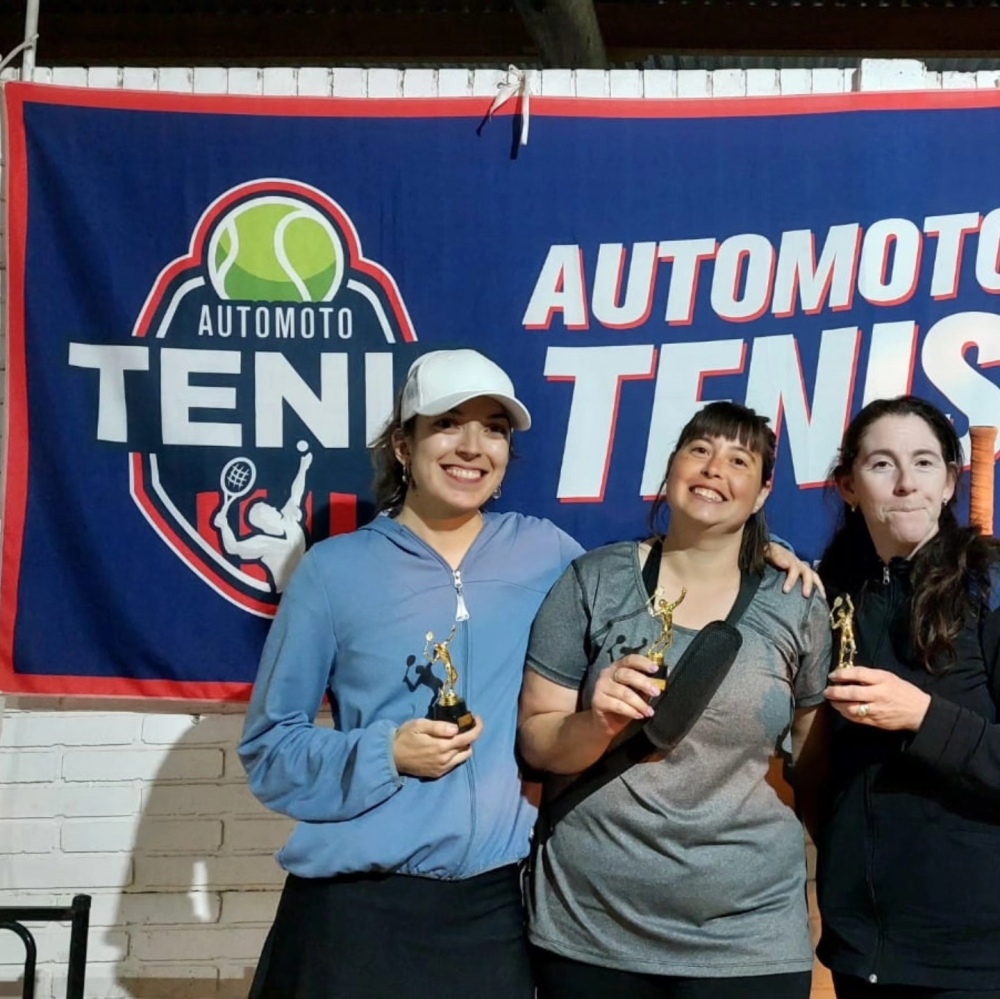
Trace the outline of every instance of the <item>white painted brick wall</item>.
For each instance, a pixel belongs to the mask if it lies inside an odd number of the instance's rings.
[[[64,905],[77,890],[93,894],[87,996],[92,999],[243,999],[259,949],[276,906],[282,875],[271,855],[291,828],[286,820],[269,815],[248,793],[234,751],[243,716],[231,707],[212,706],[195,715],[190,707],[8,697],[0,731],[0,904]],[[507,73],[489,69],[233,68],[39,67],[34,79],[66,85],[183,92],[362,97],[480,96],[486,105]],[[729,97],[900,89],[997,87],[1000,73],[930,73],[916,61],[867,60],[854,69],[770,69],[699,71],[547,71],[531,73],[532,92],[546,95],[626,98]],[[39,926],[38,999],[64,996],[68,927]],[[0,934],[0,993],[19,977],[22,958],[20,945],[11,934]],[[0,404],[5,389],[0,368]]]

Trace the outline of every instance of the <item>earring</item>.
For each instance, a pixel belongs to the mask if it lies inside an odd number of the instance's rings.
[[[402,483],[404,486],[408,486],[410,481],[409,466],[405,463],[401,463],[402,467],[401,474]]]
[[[857,505],[855,504],[849,504],[849,509],[852,514],[857,512]]]
[[[496,500],[500,498],[502,494],[502,489],[499,485],[495,490],[492,495],[492,499]]]

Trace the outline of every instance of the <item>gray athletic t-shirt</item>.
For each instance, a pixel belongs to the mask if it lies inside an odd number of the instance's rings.
[[[787,748],[794,709],[820,704],[830,662],[830,634],[826,602],[816,593],[806,601],[798,590],[781,593],[784,575],[770,568],[739,624],[744,643],[722,686],[674,752],[638,763],[586,799],[558,823],[535,859],[530,905],[532,942],[562,955],[603,966],[662,975],[724,977],[806,971],[813,965],[807,916],[804,834],[792,808],[781,800],[772,778],[774,758]],[[650,615],[636,543],[618,543],[577,558],[550,592],[533,624],[527,666],[553,682],[580,690],[582,708],[588,706],[599,671],[630,652],[644,650],[660,633],[660,622]],[[677,627],[667,663],[676,662],[696,632]]]

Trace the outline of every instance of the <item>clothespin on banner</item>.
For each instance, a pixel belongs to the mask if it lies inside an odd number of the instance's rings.
[[[530,88],[527,72],[519,69],[511,63],[507,70],[507,77],[505,82],[498,84],[498,92],[491,105],[487,114],[488,119],[513,97],[518,96],[520,100],[521,127],[519,144],[524,147],[528,141],[530,117]]]

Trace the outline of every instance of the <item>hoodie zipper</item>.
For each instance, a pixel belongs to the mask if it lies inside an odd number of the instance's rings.
[[[463,765],[467,782],[470,805],[470,825],[468,842],[458,866],[460,871],[465,871],[469,857],[476,846],[477,831],[476,790],[475,753]],[[460,569],[452,569],[453,586],[456,592],[456,622],[468,622],[470,615],[464,598],[463,583]],[[462,676],[462,690],[468,706],[471,697],[471,677],[468,665]],[[467,625],[462,631],[465,642],[464,649],[466,665],[471,661],[471,636]]]
[[[876,871],[878,866],[878,829],[874,797],[873,778],[871,773],[866,773],[864,780],[864,793],[869,839],[867,853],[867,879],[870,901],[876,929],[876,947],[873,963],[866,978],[869,983],[876,984],[878,980],[878,970],[880,966],[884,941],[884,931],[883,920],[875,884]],[[874,652],[873,663],[877,663],[882,646],[887,636],[893,616],[897,599],[897,589],[888,564],[882,563],[882,581],[886,605],[884,609],[882,626]]]
[[[469,796],[470,814],[470,826],[469,839],[465,850],[457,866],[459,877],[463,876],[469,857],[477,847],[478,817],[475,806],[476,792],[475,755],[474,755],[461,766],[465,773]],[[464,596],[464,587],[460,569],[452,568],[435,549],[411,530],[400,525],[405,530],[451,574],[453,587],[456,594],[456,622],[466,622],[471,618]],[[462,692],[468,698],[471,685],[470,674],[467,667],[465,673],[459,670]],[[471,662],[470,645],[471,637],[467,626],[463,630],[465,642],[466,663]],[[481,542],[482,533],[475,539],[463,558],[463,565],[472,551]]]
[[[463,586],[460,569],[455,569],[452,571],[453,577],[453,584],[456,591],[457,600],[455,621],[467,621],[470,616],[464,599]]]

